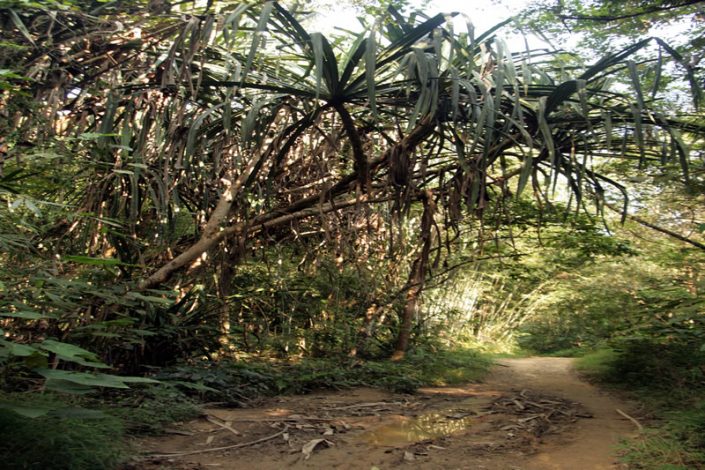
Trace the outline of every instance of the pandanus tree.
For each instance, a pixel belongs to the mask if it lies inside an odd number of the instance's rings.
[[[441,231],[455,232],[464,218],[481,217],[489,202],[518,197],[527,190],[544,202],[558,183],[568,187],[579,210],[593,203],[599,213],[612,189],[625,193],[619,182],[600,174],[595,161],[612,158],[632,159],[636,165],[677,163],[688,178],[689,154],[682,133],[703,134],[700,124],[651,111],[648,103],[655,95],[641,88],[638,66],[628,59],[649,44],[646,40],[601,60],[573,77],[566,77],[545,50],[511,53],[494,29],[476,36],[470,23],[464,32],[454,32],[452,15],[403,17],[393,9],[360,33],[329,38],[304,28],[295,13],[276,2],[254,3],[211,2],[200,10],[178,15],[156,2],[149,2],[153,15],[139,15],[140,2],[124,2],[119,6],[98,4],[90,14],[75,10],[4,9],[4,37],[22,46],[6,52],[4,105],[8,119],[3,143],[10,157],[30,148],[53,148],[61,157],[62,168],[76,183],[61,194],[78,215],[60,218],[49,230],[55,250],[122,260],[121,273],[131,291],[145,292],[171,282],[187,287],[205,266],[219,266],[221,295],[228,294],[228,278],[252,245],[272,243],[291,234],[301,224],[335,224],[347,217],[369,220],[376,214],[390,220],[392,228],[421,205],[415,254],[409,267],[395,357],[404,356],[425,279],[438,262],[442,246]],[[610,77],[627,71],[632,80],[632,90],[621,92],[610,89]],[[31,117],[25,113],[29,95],[40,106]],[[371,224],[349,224],[338,229],[365,232]],[[390,229],[386,234],[392,244],[398,232]]]

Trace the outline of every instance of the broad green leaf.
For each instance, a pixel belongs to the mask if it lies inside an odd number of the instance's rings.
[[[50,407],[31,406],[33,407],[21,406],[14,403],[4,402],[0,402],[0,409],[11,411],[20,415],[21,416],[32,419],[46,415],[54,409]]]
[[[3,339],[0,339],[0,346],[4,350],[10,355],[20,357],[27,357],[31,356],[35,354],[42,355],[46,354],[33,346],[22,344],[17,343]]]
[[[131,376],[121,376],[119,377],[124,383],[145,384],[156,384],[160,383],[160,381],[153,379],[143,377]]]
[[[44,350],[55,354],[59,359],[90,367],[99,368],[110,368],[109,366],[99,361],[97,355],[80,347],[70,344],[52,340],[45,340],[38,346]]]
[[[84,372],[80,372],[51,369],[36,369],[35,371],[47,379],[62,380],[76,384],[88,386],[127,389],[128,387],[121,377],[107,374],[95,374]]]
[[[71,381],[56,379],[47,379],[44,384],[44,389],[55,392],[77,395],[85,395],[95,391],[95,388],[92,386],[79,384]]]

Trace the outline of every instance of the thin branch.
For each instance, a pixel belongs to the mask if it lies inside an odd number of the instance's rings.
[[[668,229],[649,222],[637,216],[629,214],[626,214],[622,211],[609,204],[605,203],[608,208],[617,213],[621,214],[627,218],[636,222],[639,224],[652,229],[673,238],[689,244],[701,250],[705,251],[705,244],[696,241]]]
[[[652,6],[636,12],[620,15],[558,15],[558,19],[565,20],[591,21],[596,22],[610,22],[637,17],[654,13],[662,12],[703,3],[705,3],[705,0],[687,0],[686,2],[668,6]]]
[[[206,449],[184,452],[160,454],[152,454],[148,457],[155,458],[165,458],[185,456],[227,450],[245,447],[268,441],[280,436],[284,434],[289,429],[286,425],[284,429],[272,435],[263,438],[248,442],[227,446]]]

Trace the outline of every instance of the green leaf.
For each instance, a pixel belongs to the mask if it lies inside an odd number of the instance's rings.
[[[52,340],[46,340],[40,344],[40,348],[46,351],[54,353],[60,359],[66,361],[71,362],[90,367],[99,368],[109,368],[111,367],[101,362],[100,362],[96,354],[74,345]]]
[[[10,9],[9,11],[10,17],[13,23],[21,33],[32,45],[36,45],[34,40],[31,36],[31,34],[18,15],[14,10]]]
[[[0,312],[0,316],[5,317],[18,318],[30,320],[33,320],[49,318],[57,318],[54,316],[40,313],[32,311],[19,311],[15,312]]]
[[[118,136],[118,134],[112,133],[102,133],[86,132],[86,133],[79,134],[78,139],[83,140],[97,140],[101,138],[108,137],[113,137]]]
[[[67,380],[51,379],[47,379],[43,387],[47,390],[62,393],[66,393],[76,395],[84,395],[95,391],[95,387],[75,383]]]
[[[145,384],[157,384],[161,383],[160,381],[153,379],[143,377],[131,376],[120,376],[120,378],[124,383]]]
[[[578,84],[577,80],[570,80],[559,85],[547,98],[545,109],[545,116],[548,116],[569,98],[573,94],[578,90]]]
[[[50,415],[62,418],[85,419],[104,419],[107,414],[99,410],[95,410],[78,407],[71,407],[69,408],[62,408],[50,411]]]
[[[377,119],[375,72],[377,66],[376,61],[377,48],[376,33],[375,29],[373,28],[366,43],[365,60],[365,78],[367,86],[367,91],[369,104],[372,114]]]
[[[36,369],[35,372],[50,380],[62,380],[76,384],[88,386],[127,389],[128,387],[121,377],[107,374],[95,374],[83,372],[68,371],[52,369]]]
[[[34,355],[34,354],[45,355],[45,353],[34,347],[29,345],[20,344],[10,341],[4,339],[0,339],[0,345],[8,354],[12,356],[23,357],[28,357]]]
[[[0,402],[0,409],[8,410],[18,414],[21,416],[33,419],[39,417],[47,415],[53,409],[50,407],[41,407],[37,406],[31,407],[20,406],[13,403],[5,402]]]
[[[122,264],[119,259],[107,258],[98,258],[86,256],[67,255],[63,257],[65,260],[81,264],[100,266],[116,266]]]
[[[170,299],[166,298],[152,296],[148,296],[135,292],[130,292],[125,296],[128,298],[140,300],[152,303],[171,304],[172,301]]]

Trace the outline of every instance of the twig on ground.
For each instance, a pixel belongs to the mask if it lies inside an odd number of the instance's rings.
[[[643,432],[643,426],[634,418],[617,408],[615,410],[621,415],[632,422],[637,428],[639,432]]]
[[[404,405],[400,402],[376,402],[372,403],[362,403],[344,406],[327,408],[322,409],[329,411],[338,410],[342,410],[355,408],[359,408],[381,406],[399,406]]]
[[[245,447],[268,441],[284,434],[289,429],[286,425],[284,429],[272,435],[263,438],[248,442],[226,446],[192,451],[184,452],[160,454],[154,454],[148,456],[151,458],[165,458],[178,457],[220,451]]]
[[[231,432],[236,435],[240,435],[242,434],[228,424],[224,422],[221,422],[219,418],[210,415],[206,415],[206,420],[213,424],[214,424],[222,428]]]

